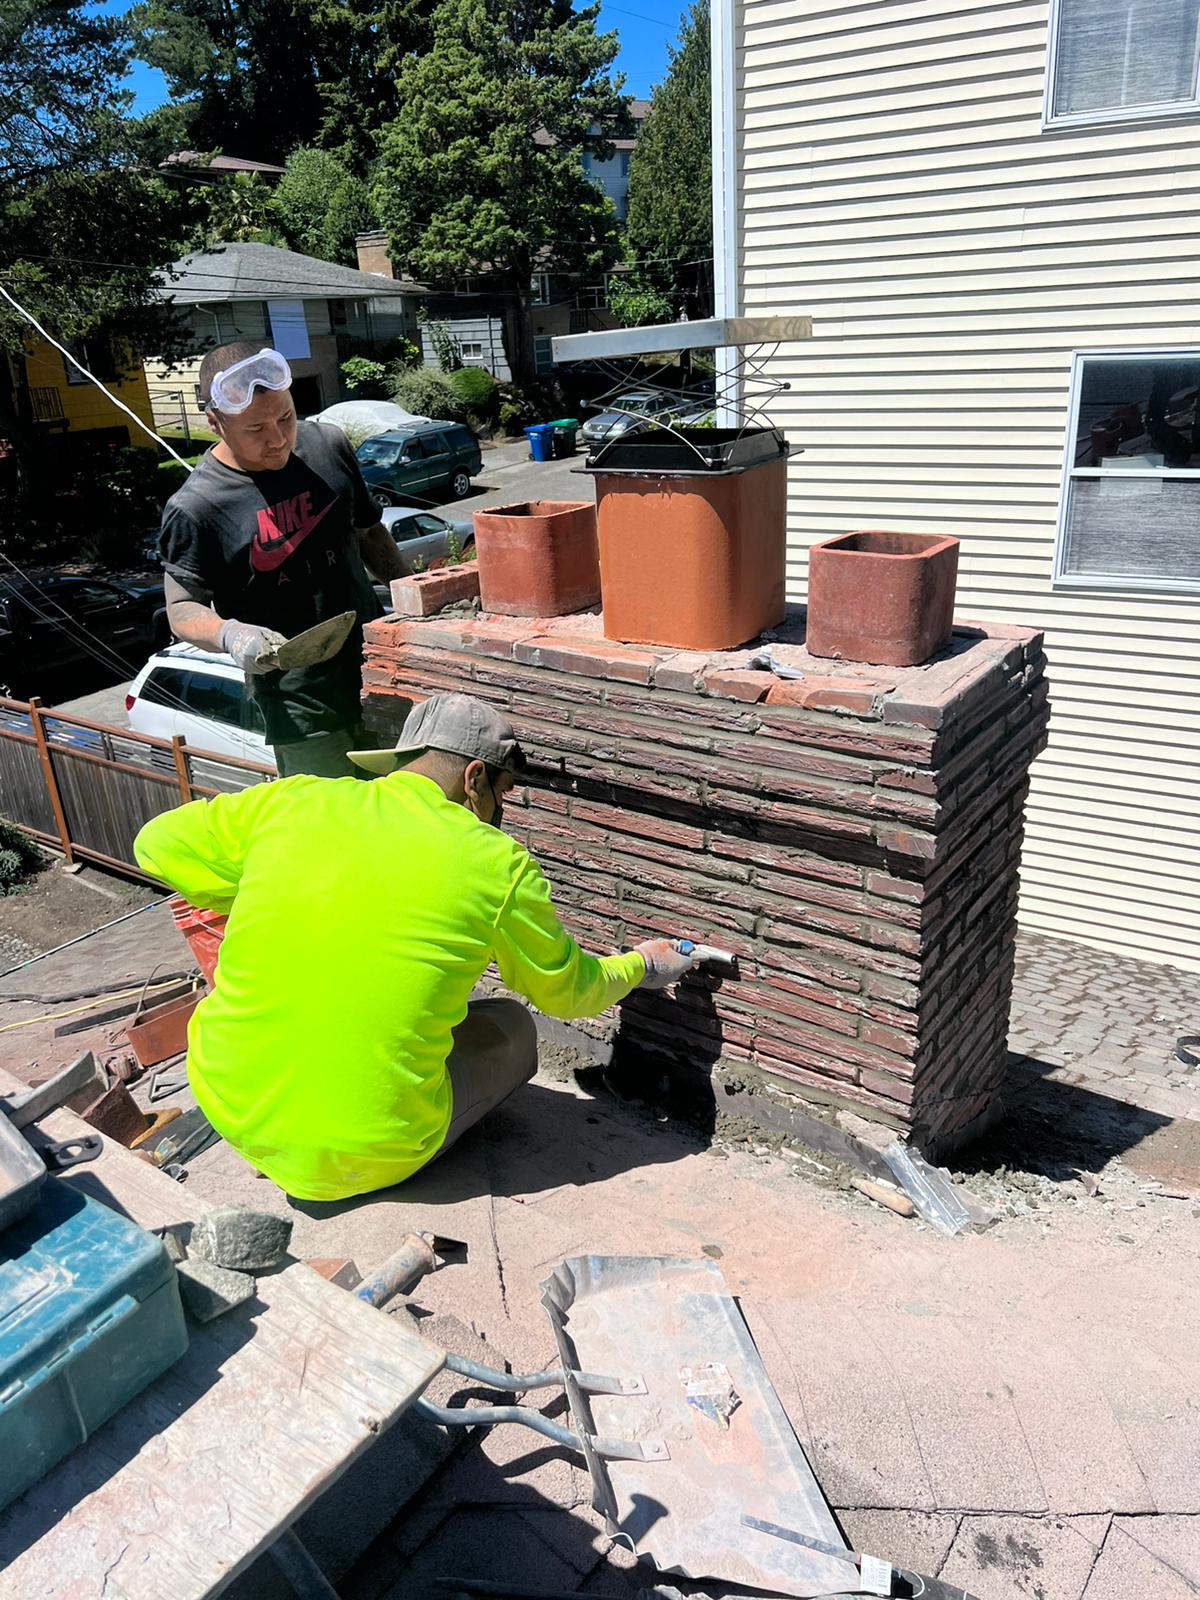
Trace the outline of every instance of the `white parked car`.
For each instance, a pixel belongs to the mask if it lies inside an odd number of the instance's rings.
[[[274,766],[273,754],[265,739],[261,713],[247,692],[243,671],[227,655],[205,651],[189,644],[176,643],[152,655],[131,685],[125,702],[132,730],[166,740],[180,734],[193,749],[238,757]]]

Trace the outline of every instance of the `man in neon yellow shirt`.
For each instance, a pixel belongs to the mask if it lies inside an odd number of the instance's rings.
[[[384,777],[373,783],[300,776],[179,807],[148,822],[134,844],[139,864],[197,906],[229,914],[214,990],[196,1010],[189,1032],[188,1072],[197,1101],[215,1129],[254,1166],[299,1200],[333,1201],[398,1183],[425,1166],[536,1070],[536,1034],[528,1010],[513,1000],[469,1001],[473,987],[493,960],[506,984],[550,1016],[566,1019],[597,1015],[639,986],[666,988],[695,964],[664,939],[598,959],[585,954],[561,927],[545,879],[527,851],[499,830],[504,797],[525,765],[513,728],[489,706],[465,696],[448,694],[424,702],[410,713],[396,751],[355,752],[350,760]]]

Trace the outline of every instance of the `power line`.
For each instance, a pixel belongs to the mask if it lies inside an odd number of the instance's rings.
[[[60,352],[66,360],[134,422],[136,426],[162,446],[174,459],[190,471],[191,467],[155,430],[147,425],[129,406],[110,391],[107,387],[76,359],[70,351],[50,334],[32,314],[14,298],[4,286],[0,283],[0,293],[10,304],[18,314],[38,332],[40,336]]]

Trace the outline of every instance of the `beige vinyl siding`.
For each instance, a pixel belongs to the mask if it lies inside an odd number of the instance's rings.
[[[1047,0],[968,5],[925,0],[832,4],[803,0],[733,0],[738,44],[738,287],[744,314],[811,314],[814,339],[782,349],[767,370],[791,389],[766,401],[769,414],[805,452],[791,463],[789,592],[803,599],[809,544],[857,528],[882,526],[962,538],[957,614],[1046,628],[1053,703],[1051,746],[1036,765],[1023,867],[1022,926],[1200,971],[1200,596],[1110,590],[1054,592],[1051,577],[1073,351],[1200,346],[1200,117],[1042,132]]]

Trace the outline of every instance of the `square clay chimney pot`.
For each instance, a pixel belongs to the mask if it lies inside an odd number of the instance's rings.
[[[952,628],[959,542],[956,538],[883,531],[864,531],[845,535],[811,547],[809,561],[809,590],[806,645],[812,655],[890,666],[918,665],[937,653],[949,640]]]

